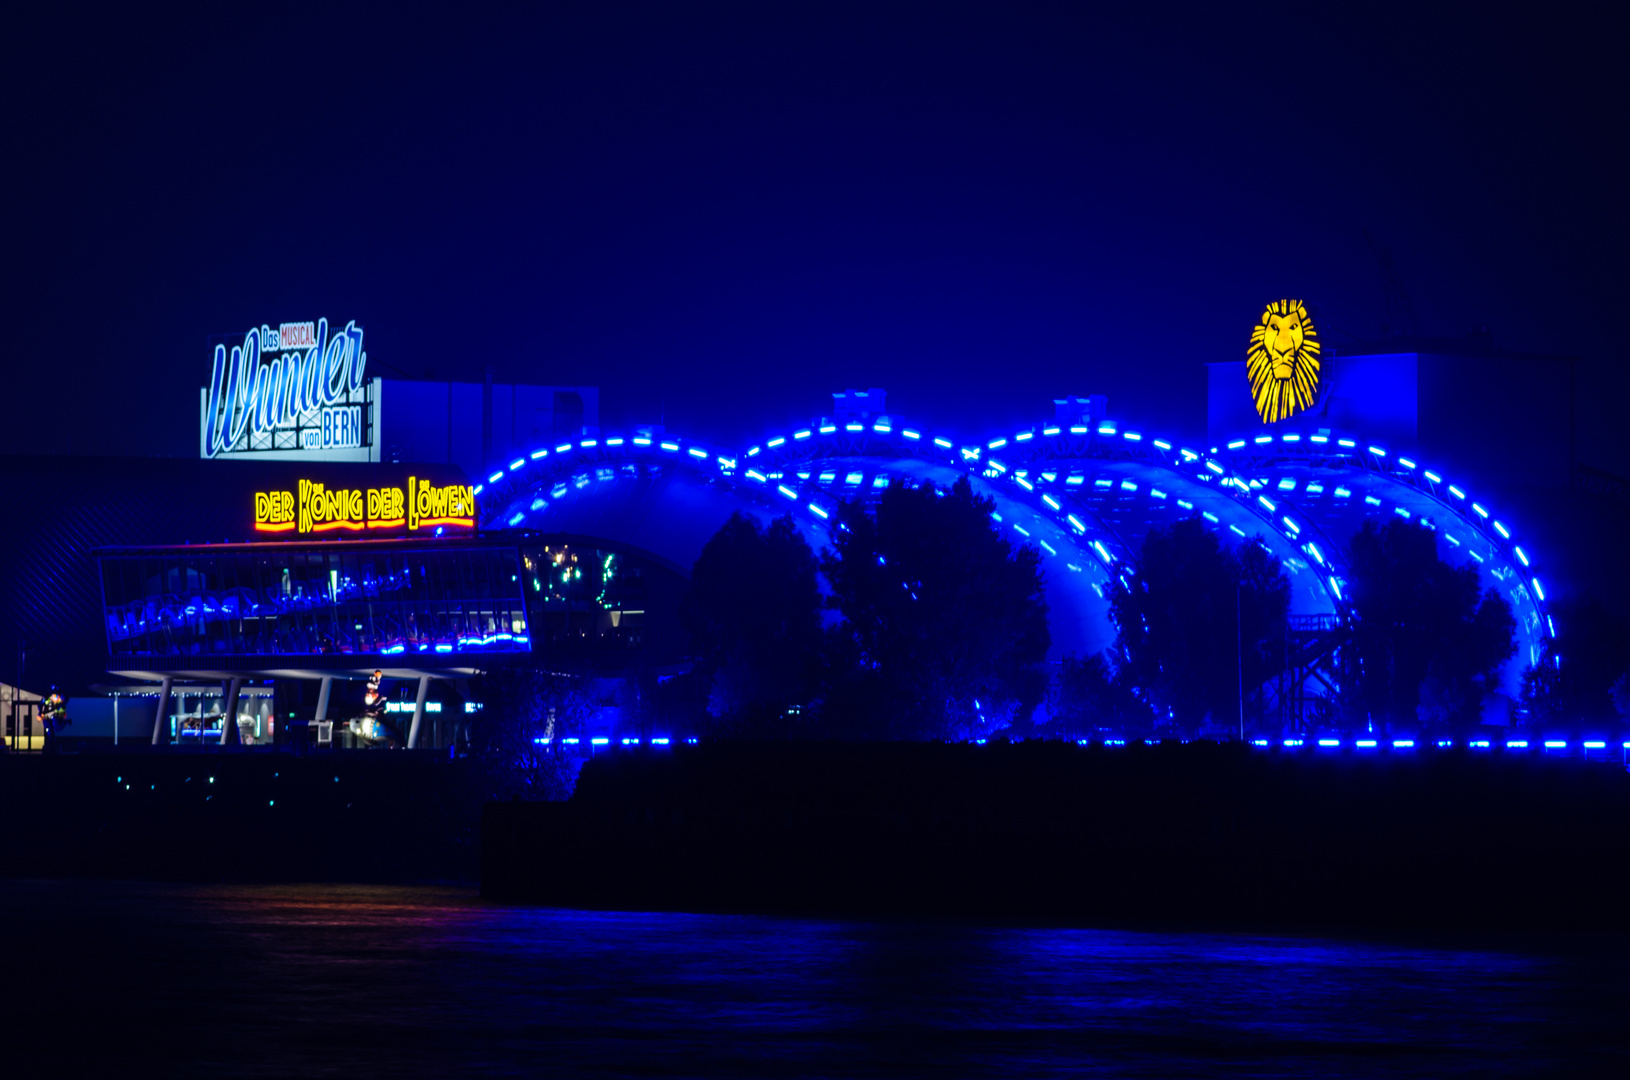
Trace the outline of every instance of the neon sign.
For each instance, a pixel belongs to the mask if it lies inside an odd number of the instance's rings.
[[[375,434],[378,423],[378,389],[365,378],[367,360],[361,328],[352,321],[331,333],[327,319],[251,329],[240,344],[215,343],[209,385],[202,391],[201,456],[208,458],[239,454],[271,457],[376,459]]]
[[[1320,347],[1314,325],[1301,300],[1280,300],[1268,304],[1252,331],[1246,365],[1253,401],[1260,419],[1267,424],[1282,420],[1310,408],[1317,402],[1320,371]]]
[[[284,533],[311,534],[340,531],[353,532],[381,529],[406,529],[409,533],[423,529],[448,527],[475,528],[476,504],[472,487],[461,484],[438,485],[411,475],[405,487],[336,487],[305,479],[298,480],[294,491],[278,490],[254,492],[254,530],[259,533]]]

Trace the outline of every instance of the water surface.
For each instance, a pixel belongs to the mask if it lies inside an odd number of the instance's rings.
[[[5,972],[8,1075],[55,1074],[89,1068],[180,1076],[374,1076],[521,1075],[623,1077],[1041,1077],[1630,1075],[1630,954],[1620,940],[1406,944],[1321,938],[648,913],[605,913],[486,905],[467,890],[411,887],[208,886],[0,881],[0,954]]]

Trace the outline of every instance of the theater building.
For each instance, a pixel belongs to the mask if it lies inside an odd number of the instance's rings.
[[[257,327],[239,338],[215,342],[201,393],[198,459],[27,457],[0,461],[8,498],[33,523],[3,541],[8,583],[0,605],[9,671],[0,667],[6,744],[38,749],[43,731],[36,699],[54,685],[71,695],[69,737],[111,744],[277,746],[300,740],[336,745],[442,748],[456,741],[463,710],[476,707],[466,680],[493,665],[531,660],[521,550],[513,538],[484,539],[470,470],[487,456],[508,454],[513,447],[594,430],[598,403],[593,388],[421,382],[370,373],[362,328],[319,321]],[[377,717],[361,716],[361,690],[377,670],[388,701]]]
[[[207,744],[449,747],[478,700],[471,679],[506,664],[573,674],[678,671],[687,652],[677,615],[692,564],[729,514],[790,515],[818,551],[839,501],[873,501],[891,482],[949,484],[964,476],[994,504],[998,529],[1043,553],[1054,660],[1113,646],[1112,591],[1135,576],[1143,536],[1182,517],[1197,517],[1227,541],[1261,544],[1290,577],[1294,657],[1272,694],[1284,730],[1307,730],[1341,679],[1337,658],[1349,616],[1346,543],[1368,521],[1410,520],[1434,531],[1444,557],[1469,564],[1507,600],[1518,623],[1517,650],[1490,705],[1488,723],[1509,722],[1527,668],[1555,661],[1553,598],[1592,557],[1583,527],[1572,452],[1572,361],[1497,353],[1477,341],[1323,351],[1300,303],[1268,304],[1236,359],[1209,365],[1207,432],[1166,432],[1113,416],[1103,398],[1060,397],[1030,425],[978,432],[932,430],[891,411],[882,389],[840,391],[810,423],[736,447],[655,427],[601,431],[593,388],[412,381],[371,372],[357,325],[281,324],[215,343],[201,397],[198,459],[0,459],[10,505],[29,509],[34,525],[1,538],[0,648],[0,682],[39,695],[58,684],[71,694],[75,737],[165,745]],[[31,700],[8,696],[7,737],[32,746]],[[379,670],[389,707],[376,718],[359,717],[364,684]]]

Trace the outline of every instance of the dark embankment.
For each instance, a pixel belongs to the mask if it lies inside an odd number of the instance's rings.
[[[730,744],[603,754],[586,766],[570,802],[488,804],[482,823],[482,893],[491,899],[567,906],[712,911],[946,915],[1134,925],[1571,930],[1623,928],[1630,887],[1630,776],[1613,764],[1550,761],[1538,756],[1427,752],[1379,756],[1253,752],[1208,744],[1106,750],[1035,742],[1009,746],[906,744]]]
[[[302,881],[401,882],[417,880],[473,880],[476,872],[477,800],[463,764],[438,755],[409,753],[294,755],[245,751],[172,752],[163,754],[0,755],[0,877],[111,877],[183,881]]]

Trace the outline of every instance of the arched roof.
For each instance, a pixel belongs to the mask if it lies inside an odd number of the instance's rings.
[[[1045,555],[1055,654],[1098,651],[1114,641],[1108,588],[1116,576],[1136,574],[1136,553],[1149,529],[1194,513],[1218,533],[1259,543],[1284,566],[1291,581],[1293,614],[1346,614],[1345,545],[1365,519],[1401,515],[1436,529],[1449,556],[1461,551],[1487,570],[1517,616],[1522,645],[1505,682],[1513,692],[1523,664],[1539,662],[1547,635],[1554,634],[1531,555],[1515,542],[1506,523],[1439,474],[1356,439],[1322,434],[1257,435],[1206,450],[1114,421],[1051,421],[969,442],[886,417],[859,421],[828,421],[773,436],[742,451],[672,435],[640,434],[585,438],[539,448],[489,475],[476,491],[488,505],[487,520],[512,528],[595,536],[649,551],[683,567],[691,564],[707,540],[734,510],[766,518],[789,511],[817,549],[840,499],[870,498],[893,479],[948,485],[963,475],[995,503],[994,519],[1016,541],[1035,544]]]
[[[1376,444],[1343,433],[1285,431],[1229,440],[1218,453],[1255,489],[1345,541],[1368,519],[1386,520],[1394,516],[1416,521],[1438,534],[1440,554],[1452,561],[1469,558],[1487,576],[1483,579],[1507,600],[1518,625],[1519,650],[1506,671],[1506,690],[1515,696],[1523,666],[1540,663],[1555,632],[1536,556],[1519,543],[1512,527],[1500,517],[1493,504],[1441,472]]]

